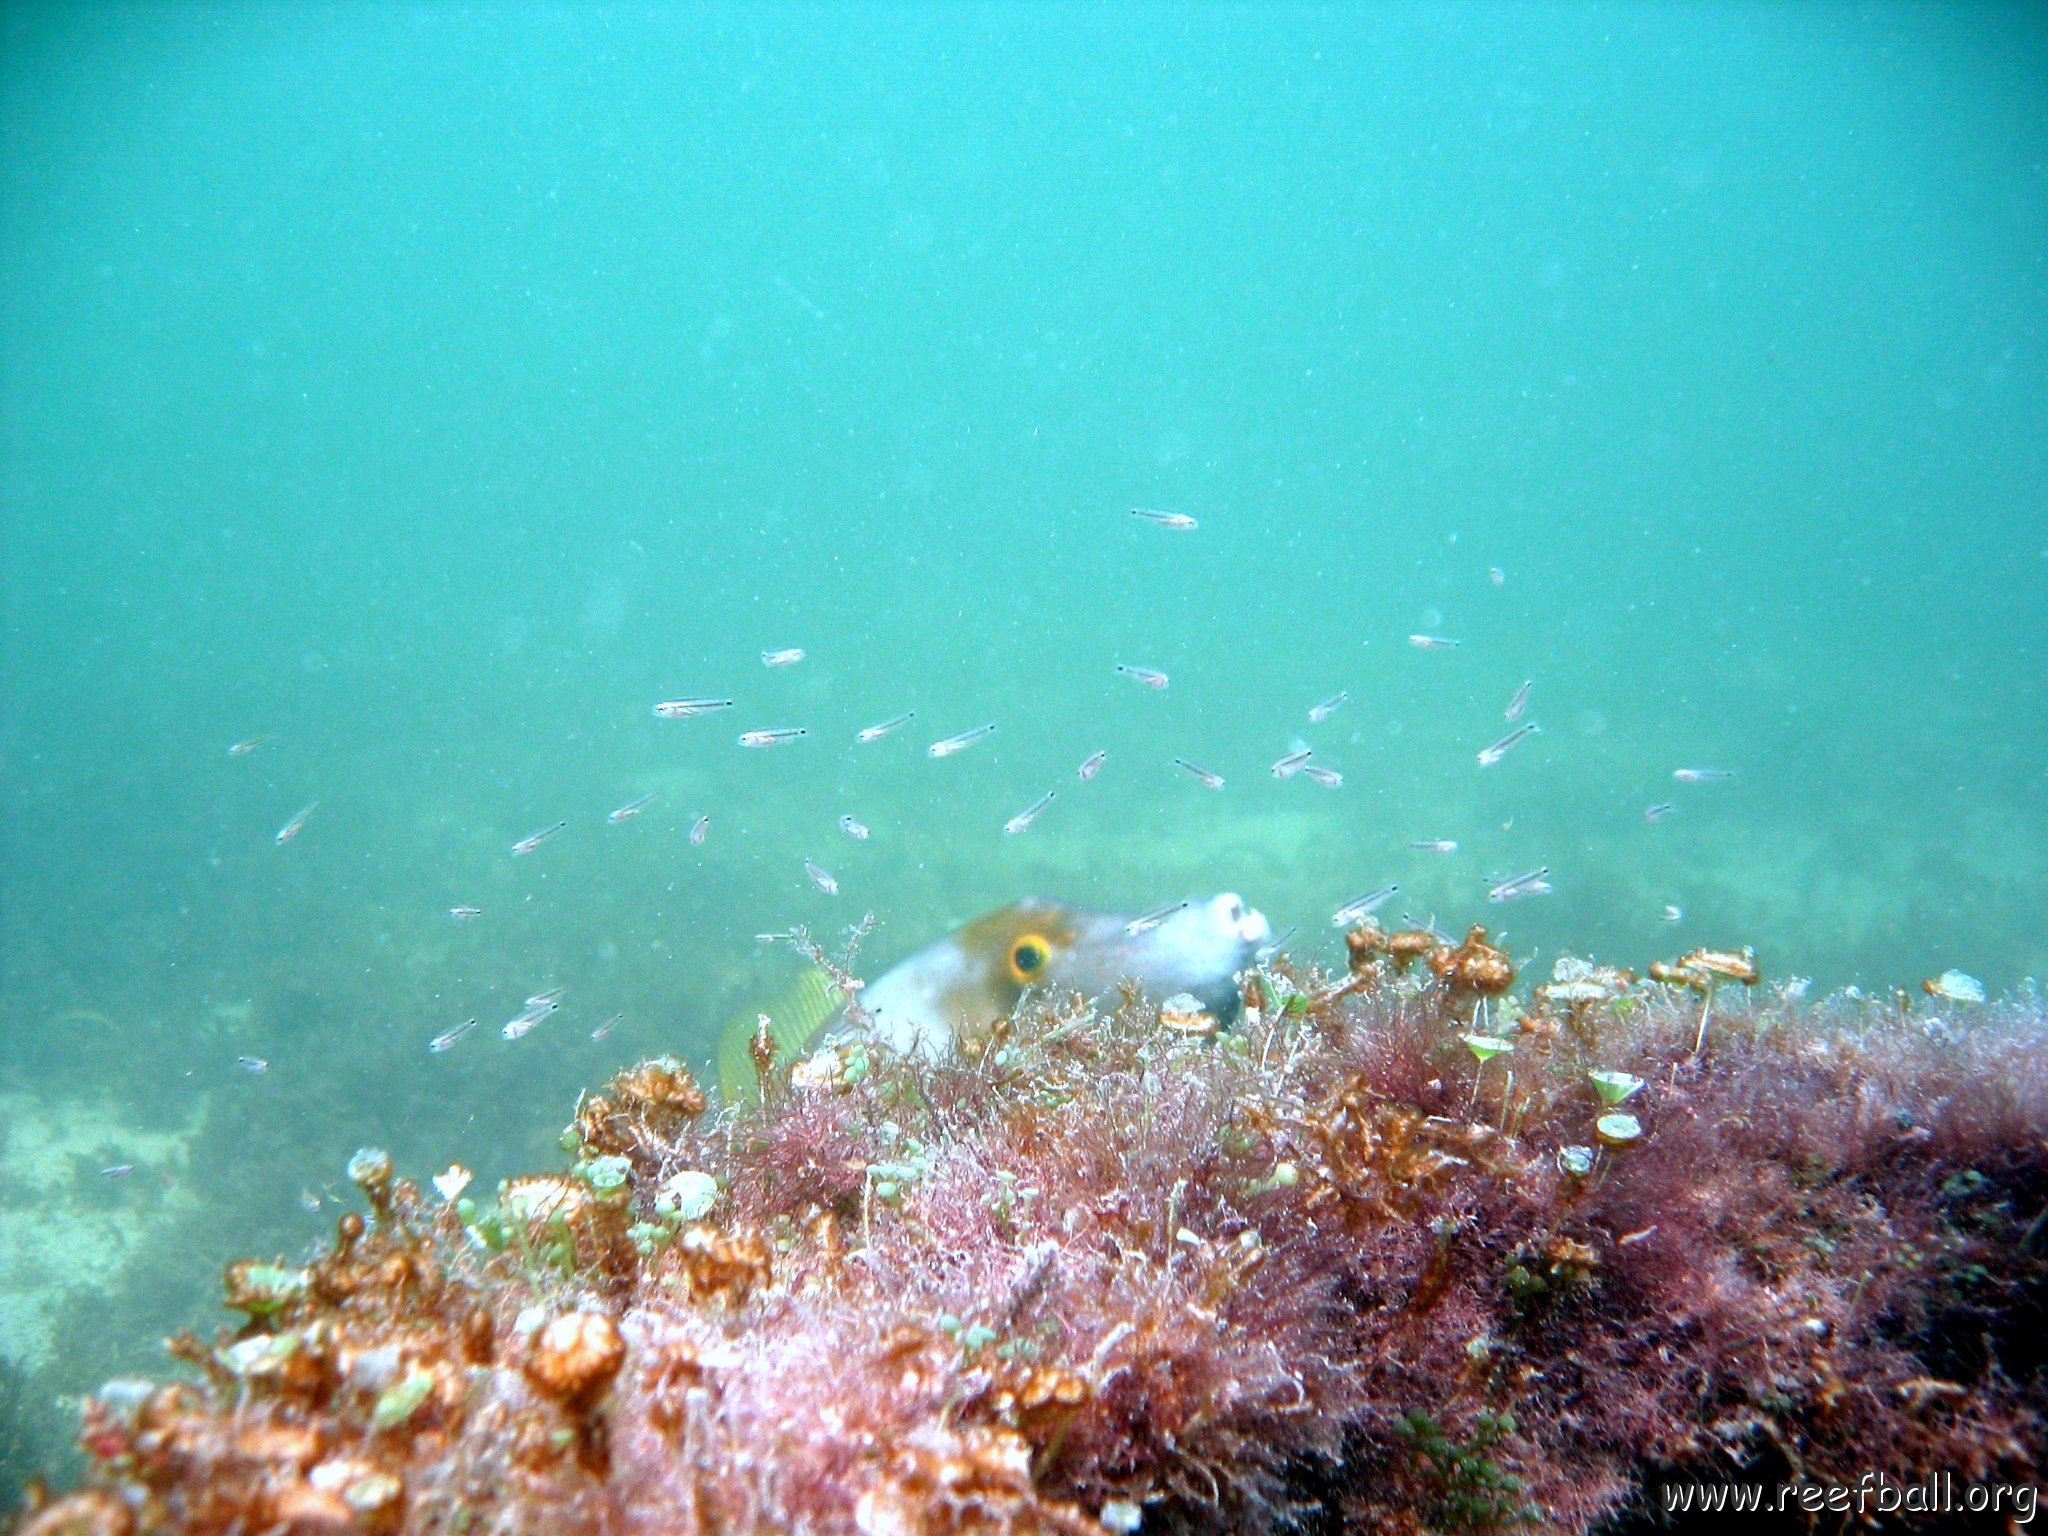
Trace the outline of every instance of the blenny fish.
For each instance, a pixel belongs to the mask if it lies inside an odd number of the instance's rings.
[[[872,980],[860,993],[876,1038],[896,1051],[941,1059],[961,1029],[984,1026],[1014,1011],[1027,987],[1040,986],[1102,998],[1130,978],[1156,997],[1188,992],[1225,1023],[1237,1011],[1236,975],[1273,936],[1269,921],[1233,892],[1186,903],[1156,924],[1132,934],[1128,917],[1030,897],[980,916],[950,935],[916,951]],[[777,1045],[785,1056],[796,1055],[818,1038],[845,1028],[844,998],[812,967],[768,1018]],[[752,1010],[726,1030],[720,1049],[720,1075],[730,1095],[750,1092],[754,1073],[746,1050],[757,1018]]]

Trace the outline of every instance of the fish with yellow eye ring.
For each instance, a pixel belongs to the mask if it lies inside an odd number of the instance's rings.
[[[1034,897],[997,909],[913,953],[870,982],[860,996],[875,1038],[900,1053],[942,1059],[960,1033],[980,1029],[1013,1012],[1028,986],[1102,997],[1132,979],[1157,998],[1188,991],[1220,1019],[1228,1020],[1238,1007],[1235,979],[1273,935],[1267,919],[1231,892],[1187,904],[1135,934],[1128,918]],[[769,1016],[771,1033],[783,1055],[796,1055],[822,1036],[844,1030],[844,998],[813,968]],[[729,1026],[720,1044],[720,1075],[730,1095],[747,1092],[753,1075],[747,1049],[758,1016],[750,1012]]]

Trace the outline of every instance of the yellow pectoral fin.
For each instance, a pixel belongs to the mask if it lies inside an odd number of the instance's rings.
[[[824,970],[809,966],[770,1006],[742,1011],[730,1020],[720,1035],[717,1056],[718,1079],[729,1102],[742,1102],[757,1095],[758,1085],[751,1049],[761,1013],[769,1017],[769,1032],[780,1060],[787,1061],[800,1056],[822,1027],[839,1013],[845,997]]]

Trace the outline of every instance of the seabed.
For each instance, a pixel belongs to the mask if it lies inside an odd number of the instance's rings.
[[[459,1166],[404,1177],[374,1148],[349,1163],[362,1201],[310,1263],[243,1259],[226,1272],[231,1328],[172,1341],[177,1380],[111,1382],[83,1411],[84,1482],[31,1498],[20,1533],[847,1531],[873,1533],[1340,1530],[1582,1532],[1658,1522],[1658,1489],[1681,1483],[1851,1484],[1873,1469],[1895,1482],[2032,1483],[2042,1462],[2048,1247],[2048,1075],[2036,996],[1983,1004],[1937,993],[1813,1000],[1760,980],[1748,952],[1700,950],[1636,974],[1566,959],[1533,986],[1476,927],[1464,938],[1355,929],[1342,972],[1274,961],[1242,977],[1242,1017],[1225,1021],[1139,997],[1036,999],[937,1066],[847,1044],[790,1061],[764,1041],[749,1102],[719,1104],[673,1059],[643,1061],[576,1105],[563,1165],[480,1190]]]

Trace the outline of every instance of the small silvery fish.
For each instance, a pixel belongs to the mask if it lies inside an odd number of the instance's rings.
[[[984,739],[996,730],[995,724],[991,723],[956,734],[933,743],[928,748],[928,755],[935,759],[948,757]]]
[[[562,821],[534,832],[516,842],[510,848],[511,855],[519,856],[531,853],[566,827],[566,821]]]
[[[1408,846],[1413,850],[1441,854],[1450,854],[1457,852],[1458,844],[1455,840],[1445,839],[1412,841]]]
[[[449,908],[449,915],[453,920],[464,921],[472,920],[482,915],[482,909],[474,906],[464,905],[460,905]]]
[[[807,735],[807,728],[772,728],[746,731],[738,737],[738,745],[751,748],[765,748],[795,740]]]
[[[1417,633],[1408,635],[1408,640],[1412,647],[1425,650],[1460,647],[1461,642],[1455,639],[1424,633]]]
[[[269,1069],[269,1063],[266,1059],[252,1055],[241,1055],[236,1058],[239,1068],[252,1075],[264,1075]]]
[[[1214,790],[1222,790],[1225,782],[1221,776],[1190,761],[1180,758],[1175,758],[1172,763],[1197,779],[1204,787]]]
[[[516,1041],[532,1031],[536,1026],[556,1010],[551,1007],[541,1008],[528,1008],[501,1027],[501,1037],[508,1041]]]
[[[650,791],[609,812],[606,818],[609,824],[617,824],[637,816],[643,808],[655,798],[659,791]]]
[[[547,1009],[551,1011],[558,1006],[560,1000],[566,993],[566,987],[558,985],[541,991],[527,997],[523,1004],[530,1009]]]
[[[1135,936],[1157,927],[1175,914],[1189,907],[1191,903],[1186,900],[1161,905],[1128,921],[1124,926],[1127,934]]]
[[[1007,836],[1024,832],[1055,799],[1055,791],[1049,790],[1029,806],[1006,821],[1002,829]]]
[[[850,814],[841,816],[838,820],[838,826],[848,836],[861,841],[868,840],[871,830]]]
[[[1547,866],[1497,881],[1488,891],[1488,901],[1503,902],[1523,896],[1549,894],[1553,890],[1547,880],[1548,870]]]
[[[1193,530],[1199,525],[1193,516],[1180,512],[1143,508],[1131,508],[1131,515],[1159,527],[1183,531]]]
[[[1511,750],[1528,737],[1540,733],[1540,727],[1533,721],[1518,726],[1481,750],[1476,754],[1479,765],[1483,768],[1495,765]]]
[[[1333,926],[1342,928],[1351,926],[1374,912],[1398,891],[1398,885],[1388,885],[1346,903],[1334,912],[1331,919]]]
[[[1497,566],[1489,568],[1488,574],[1490,582],[1497,588],[1504,587],[1507,578],[1504,570]]]
[[[308,820],[319,805],[317,801],[308,805],[294,816],[277,831],[274,838],[275,844],[281,846],[296,838],[304,828]]]
[[[1673,771],[1672,778],[1679,783],[1696,783],[1717,782],[1731,779],[1736,776],[1734,771],[1706,768],[1681,768]]]
[[[698,817],[691,827],[688,836],[689,842],[694,846],[703,846],[707,837],[710,824],[710,819],[707,813]]]
[[[653,713],[658,717],[666,719],[687,719],[732,707],[734,700],[708,697],[687,697],[663,701],[653,706]]]
[[[473,1028],[478,1022],[475,1018],[471,1018],[444,1031],[433,1038],[428,1045],[430,1053],[440,1054],[450,1049]]]
[[[1662,908],[1661,920],[1668,923],[1676,923],[1683,920],[1683,910],[1677,905],[1667,904]]]
[[[816,888],[825,894],[835,896],[839,893],[839,885],[835,878],[810,859],[805,859],[804,864],[805,874]]]
[[[1312,764],[1303,764],[1298,771],[1304,777],[1325,788],[1331,789],[1340,788],[1344,782],[1342,772]]]
[[[1651,804],[1645,808],[1643,814],[1646,821],[1653,824],[1659,822],[1675,810],[1675,804],[1667,802]]]
[[[907,711],[880,723],[866,727],[856,733],[856,743],[865,744],[878,740],[900,728],[914,718],[914,711]]]
[[[1533,685],[1533,680],[1527,680],[1519,687],[1511,699],[1504,713],[1506,721],[1510,723],[1517,721],[1525,710]]]
[[[1115,670],[1120,674],[1153,689],[1163,691],[1169,687],[1169,678],[1164,672],[1150,668],[1117,663]]]
[[[611,1016],[593,1030],[590,1037],[594,1041],[601,1041],[609,1037],[618,1024],[624,1021],[625,1014],[619,1013]]]
[[[1312,755],[1312,749],[1304,748],[1289,753],[1276,760],[1271,766],[1271,774],[1277,779],[1289,779],[1302,770]]]
[[[1311,723],[1324,723],[1350,698],[1347,691],[1341,691],[1309,708],[1308,718]]]
[[[1079,765],[1077,772],[1080,780],[1084,782],[1092,780],[1099,772],[1106,760],[1106,751],[1098,751],[1093,753]]]
[[[131,1163],[121,1163],[100,1169],[100,1177],[112,1179],[128,1177],[135,1171],[135,1165]]]
[[[805,652],[802,648],[791,647],[761,652],[761,660],[764,666],[770,668],[780,668],[801,662],[805,657]]]
[[[232,744],[228,749],[229,755],[236,756],[247,755],[274,738],[273,733],[265,733]]]

